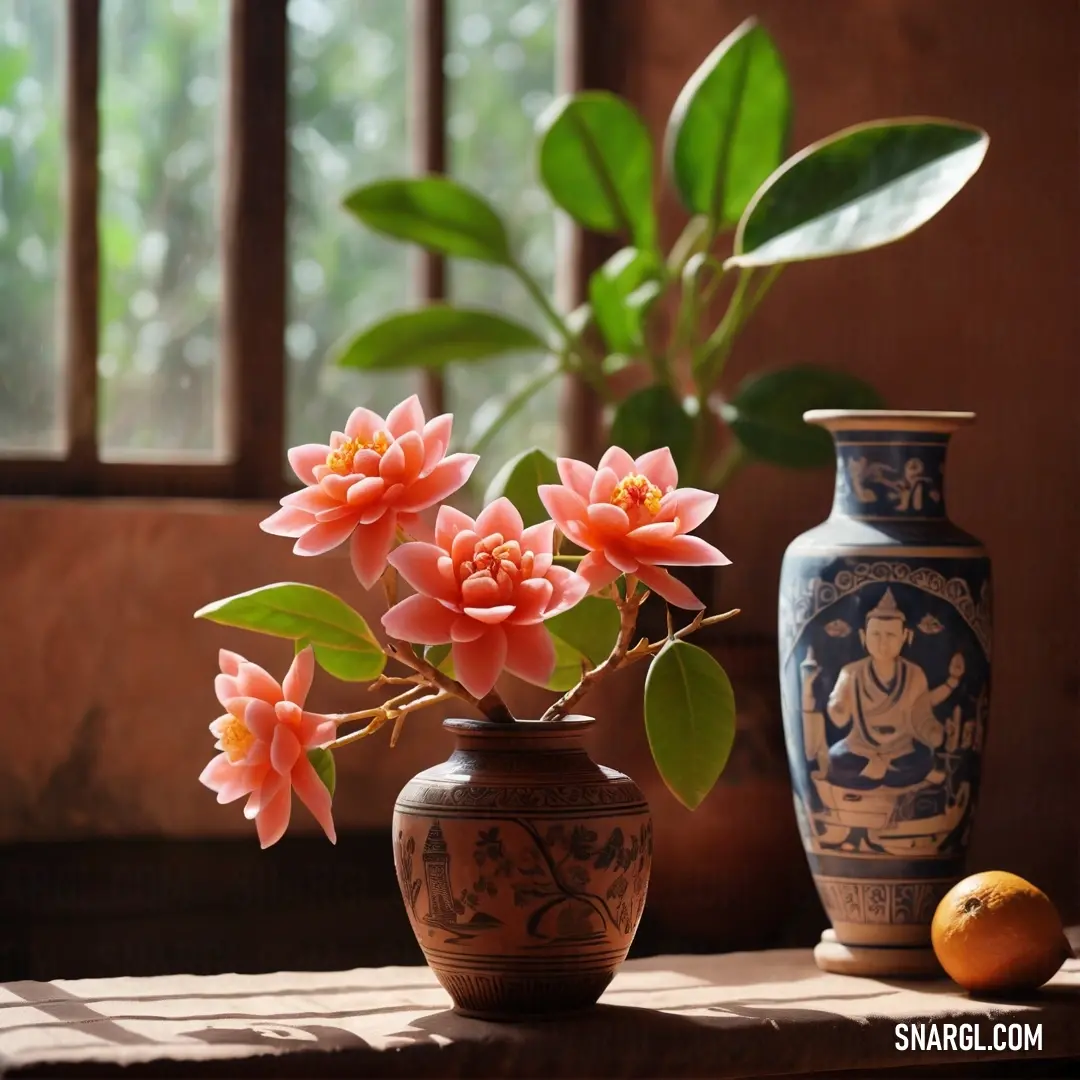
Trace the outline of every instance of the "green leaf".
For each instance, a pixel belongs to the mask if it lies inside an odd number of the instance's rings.
[[[312,644],[318,662],[332,675],[352,681],[371,681],[384,670],[386,656],[361,615],[334,594],[316,587],[299,583],[277,583],[213,602],[198,610],[194,616],[220,624]]]
[[[726,265],[753,267],[826,257],[876,248],[903,238],[931,219],[959,192],[982,164],[990,140],[980,128],[949,121],[926,121],[901,119],[860,125],[838,133],[803,150],[775,172],[757,192],[740,221],[735,238],[734,253]]]
[[[584,655],[561,638],[550,634],[556,653],[556,665],[546,685],[547,689],[562,693],[576,686],[582,676]]]
[[[540,178],[556,203],[579,223],[594,231],[628,235],[637,247],[647,249],[655,247],[656,225],[652,202],[653,147],[647,127],[637,112],[625,101],[608,92],[590,91],[561,97],[538,119]]]
[[[621,447],[635,458],[653,449],[668,446],[680,471],[684,469],[692,451],[693,437],[692,425],[680,401],[666,385],[654,384],[632,393],[617,406],[611,427],[610,437],[613,444]]]
[[[664,272],[663,263],[654,252],[628,247],[617,252],[591,275],[589,289],[591,305],[597,323],[611,352],[618,353],[630,353],[640,350],[644,343],[644,315],[648,305],[629,303],[630,297],[644,285],[657,285]],[[656,298],[658,292],[653,292],[652,299]]]
[[[367,327],[338,345],[332,352],[333,361],[342,366],[373,370],[397,369],[420,366],[439,367],[450,362],[483,360],[506,354],[547,350],[547,345],[528,327],[487,310],[459,308],[444,304],[433,304],[423,308],[393,314]]]
[[[613,602],[596,596],[587,596],[573,607],[547,620],[545,624],[551,635],[588,659],[591,666],[595,666],[607,659],[618,636],[620,621],[618,610]]]
[[[487,201],[465,185],[445,177],[424,177],[383,180],[357,188],[342,200],[345,208],[371,229],[391,238],[412,242],[439,254],[472,259],[509,267],[512,261],[506,227],[500,217]]]
[[[468,452],[479,454],[486,450],[495,437],[513,417],[532,402],[537,394],[562,372],[562,364],[556,357],[549,357],[531,376],[513,390],[504,394],[490,396],[483,401],[474,414],[468,437]]]
[[[670,115],[665,141],[665,159],[677,192],[688,211],[708,216],[720,228],[734,226],[759,187],[783,161],[790,127],[791,96],[782,58],[768,33],[752,18],[745,21],[714,50],[685,85]]]
[[[492,480],[484,496],[484,504],[488,505],[500,497],[506,497],[513,503],[521,515],[526,527],[550,519],[549,515],[540,500],[537,489],[540,484],[556,484],[560,482],[555,460],[538,448],[531,448],[514,457],[503,466]]]
[[[844,372],[802,365],[749,377],[740,385],[733,399],[722,407],[721,414],[741,444],[753,455],[768,462],[789,467],[830,466],[834,461],[834,452],[829,432],[803,422],[803,412],[818,408],[867,409],[882,408],[883,402],[877,391],[864,381]]]
[[[661,777],[676,797],[691,811],[699,806],[717,781],[728,760],[735,737],[736,719],[734,694],[729,678],[719,663],[705,650],[684,641],[675,640],[667,643],[651,663],[645,685],[645,727],[651,751]]]
[[[454,669],[451,652],[453,646],[449,643],[439,645],[429,646],[423,649],[423,657],[436,668],[451,678],[455,678]]]
[[[336,789],[336,766],[333,754],[328,748],[315,748],[307,752],[307,756],[317,774],[332,798]]]

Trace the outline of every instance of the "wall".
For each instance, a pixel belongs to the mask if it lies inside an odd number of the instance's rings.
[[[955,519],[988,541],[997,565],[996,682],[984,796],[972,864],[1007,867],[1034,878],[1077,914],[1076,739],[1078,664],[1076,361],[1080,346],[1076,298],[1080,204],[1076,118],[1080,13],[1060,0],[989,4],[973,0],[861,0],[857,3],[762,0],[756,5],[705,0],[618,0],[628,90],[658,132],[680,85],[717,39],[756,9],[788,59],[796,96],[795,146],[858,120],[908,113],[953,115],[986,126],[994,140],[983,171],[937,221],[896,248],[787,270],[740,345],[732,377],[756,365],[803,361],[844,367],[872,377],[895,407],[973,408],[980,424],[957,440],[951,461],[949,498]],[[0,839],[131,833],[251,835],[237,807],[221,808],[194,779],[213,751],[206,725],[218,714],[212,690],[216,648],[225,645],[282,670],[289,646],[192,622],[191,611],[208,600],[270,581],[298,578],[342,590],[358,606],[364,601],[342,557],[297,561],[286,542],[258,532],[259,506],[0,502],[0,633],[4,718],[0,728]],[[723,546],[736,563],[725,575],[725,595],[743,608],[742,631],[768,633],[773,623],[779,559],[788,539],[827,513],[832,478],[754,468],[737,479],[723,499]],[[344,827],[383,826],[398,788],[414,772],[446,754],[436,717],[413,718],[398,748],[387,752],[384,736],[341,754],[337,817]],[[312,697],[312,707],[334,711],[367,703],[323,679]],[[664,208],[668,234],[679,228],[679,211],[669,199]]]

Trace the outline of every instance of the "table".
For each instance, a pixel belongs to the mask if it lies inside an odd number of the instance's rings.
[[[0,984],[0,1073],[4,1076],[251,1076],[578,1077],[802,1076],[846,1070],[904,1070],[948,1064],[966,1068],[979,1061],[1027,1060],[1043,1076],[1050,1061],[1080,1061],[1080,960],[1069,961],[1048,986],[1028,1000],[1008,1003],[973,1000],[946,980],[917,983],[826,974],[815,969],[809,949],[705,956],[667,956],[631,961],[620,971],[598,1009],[569,1020],[510,1025],[466,1019],[449,1010],[450,1001],[427,968],[389,967],[336,972],[65,980]],[[995,1024],[1041,1024],[1041,1048],[1015,1051],[896,1050],[896,1024],[910,1022],[980,1024],[981,1040],[989,1045]]]

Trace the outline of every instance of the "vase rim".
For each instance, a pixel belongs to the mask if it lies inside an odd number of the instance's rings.
[[[595,717],[577,714],[572,714],[560,720],[545,721],[537,719],[516,719],[512,722],[498,722],[487,720],[448,718],[441,723],[444,728],[453,732],[472,736],[504,738],[509,735],[518,735],[534,738],[556,737],[579,733],[595,723]]]
[[[803,418],[806,423],[817,425],[834,432],[847,430],[914,431],[947,433],[974,422],[976,414],[970,411],[896,410],[882,409],[815,409],[804,413]]]

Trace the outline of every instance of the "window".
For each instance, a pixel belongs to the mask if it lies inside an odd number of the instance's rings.
[[[459,440],[484,423],[492,394],[512,390],[536,357],[434,376],[411,372],[364,375],[325,364],[326,352],[341,335],[397,307],[445,296],[537,317],[526,297],[483,267],[456,263],[450,271],[429,256],[385,242],[348,218],[338,203],[345,190],[376,177],[413,171],[446,171],[479,189],[507,215],[529,268],[550,284],[555,272],[555,214],[532,174],[533,121],[556,91],[556,68],[573,44],[580,3],[550,0],[8,0],[0,4],[0,493],[195,495],[272,498],[287,488],[284,447],[325,437],[355,403],[382,410],[417,389],[430,407],[454,410]],[[534,443],[553,449],[559,437],[555,389],[537,398],[500,440],[491,460]]]

